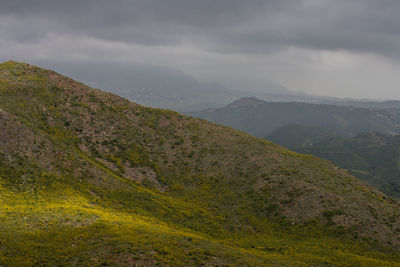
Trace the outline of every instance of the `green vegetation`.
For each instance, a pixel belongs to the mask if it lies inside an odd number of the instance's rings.
[[[316,127],[300,125],[287,125],[278,129],[264,138],[273,142],[281,145],[290,149],[298,147],[312,146],[315,143],[326,141],[333,138],[341,137],[333,132],[321,127]]]
[[[360,135],[350,138],[333,138],[322,141],[317,141],[311,144],[287,146],[301,153],[311,154],[331,161],[336,165],[346,169],[351,173],[362,180],[369,183],[390,196],[400,199],[400,168],[399,164],[400,154],[400,136],[385,135],[377,133],[369,133]],[[280,142],[277,137],[274,141]],[[297,133],[292,131],[292,136]]]
[[[193,265],[290,266],[386,266],[399,265],[400,227],[399,204],[328,162],[314,157],[295,153],[267,141],[224,127],[169,111],[146,108],[111,94],[93,89],[50,71],[15,62],[7,62],[0,65],[0,265],[13,266],[57,265],[160,265],[183,266]]]

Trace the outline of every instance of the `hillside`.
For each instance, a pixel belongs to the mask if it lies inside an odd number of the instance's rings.
[[[243,98],[230,104],[223,108],[215,109],[210,109],[199,112],[190,113],[190,115],[226,125],[249,133],[259,137],[265,137],[280,128],[289,125],[299,125],[324,128],[336,134],[348,137],[356,135],[363,132],[369,132],[373,131],[385,133],[400,133],[400,118],[398,109],[379,109],[359,108],[347,106],[342,106],[315,104],[296,102],[266,102],[262,100],[251,98]],[[251,102],[257,102],[256,106]]]
[[[321,127],[317,127],[300,125],[286,125],[274,131],[265,137],[266,139],[290,149],[294,149],[300,147],[311,146],[315,143],[318,143],[329,140],[333,138],[337,138],[342,137],[333,132]]]
[[[173,266],[202,265],[286,266],[290,265],[317,266],[391,265],[400,264],[400,204],[328,162],[311,156],[297,154],[272,143],[232,129],[169,111],[144,107],[109,93],[88,87],[51,71],[11,61],[0,65],[0,265],[13,266],[48,265],[169,265]]]
[[[311,154],[331,161],[338,166],[347,169],[354,175],[376,187],[380,190],[393,197],[400,198],[400,169],[399,165],[400,153],[400,136],[393,136],[376,133],[361,134],[351,138],[345,138],[333,137],[322,140],[315,140],[311,143],[301,143],[301,142],[289,144],[285,136],[294,135],[298,132],[285,128],[269,136],[271,140],[301,153]]]

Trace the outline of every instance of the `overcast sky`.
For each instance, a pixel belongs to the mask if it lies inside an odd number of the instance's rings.
[[[11,59],[30,62],[41,61],[56,61],[72,64],[87,61],[95,63],[101,61],[149,63],[177,68],[203,81],[216,81],[231,87],[240,87],[244,89],[254,86],[261,86],[265,80],[272,80],[292,90],[321,95],[361,98],[400,99],[400,1],[396,0],[111,0],[0,0],[0,61]]]

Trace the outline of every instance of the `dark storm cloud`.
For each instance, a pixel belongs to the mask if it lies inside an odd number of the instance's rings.
[[[322,50],[344,50],[360,52],[370,52],[393,57],[400,57],[400,15],[400,1],[394,0],[272,0],[144,0],[140,1],[118,0],[57,1],[53,0],[19,0],[7,1],[3,0],[0,6],[0,17],[2,25],[0,32],[4,38],[20,42],[34,41],[52,33],[91,37],[109,41],[125,42],[130,44],[159,45],[192,44],[204,50],[210,50],[222,53],[236,52],[241,53],[268,52],[291,47]]]

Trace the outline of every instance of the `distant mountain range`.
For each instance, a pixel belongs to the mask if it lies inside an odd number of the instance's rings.
[[[235,90],[229,89],[217,83],[203,83],[183,72],[175,69],[165,67],[142,64],[124,63],[103,63],[95,64],[83,63],[75,65],[39,62],[39,65],[54,68],[59,72],[65,74],[94,87],[111,92],[143,105],[160,108],[166,108],[178,111],[198,111],[207,108],[223,107],[233,101],[246,96],[256,96],[274,101],[279,101],[287,99],[297,100],[297,95],[279,85],[272,82],[266,84],[264,90]]]
[[[191,115],[232,127],[249,133],[259,137],[265,137],[281,127],[294,124],[313,127],[321,127],[328,130],[333,134],[350,137],[361,133],[374,131],[389,134],[396,134],[400,133],[400,110],[395,109],[360,108],[356,107],[333,105],[304,103],[298,102],[268,102],[255,98],[242,98],[222,108],[214,109],[209,109],[198,112],[188,113]]]
[[[359,100],[336,99],[327,99],[323,100],[323,99],[318,102],[318,103],[323,104],[338,105],[343,106],[349,106],[361,108],[380,109],[400,109],[400,101],[394,100],[379,101]]]
[[[114,93],[143,105],[160,108],[167,108],[182,112],[199,111],[210,108],[221,108],[232,102],[244,97],[255,97],[272,102],[301,102],[338,105],[372,108],[387,108],[400,107],[400,101],[375,102],[371,101],[358,101],[329,97],[320,97],[291,91],[284,87],[271,81],[254,88],[237,88],[233,90],[217,83],[208,83],[200,82],[184,72],[171,68],[135,63],[115,63],[109,62],[70,64],[53,62],[39,62],[38,65],[54,69],[59,72],[91,86]]]
[[[396,201],[329,162],[312,156],[299,154],[260,138],[226,127],[170,111],[144,107],[113,94],[94,89],[52,71],[17,62],[10,61],[0,64],[0,266],[15,266],[233,266],[394,266],[400,264],[400,204]],[[246,99],[228,108],[240,109],[243,102],[255,108],[264,104],[256,99]]]

